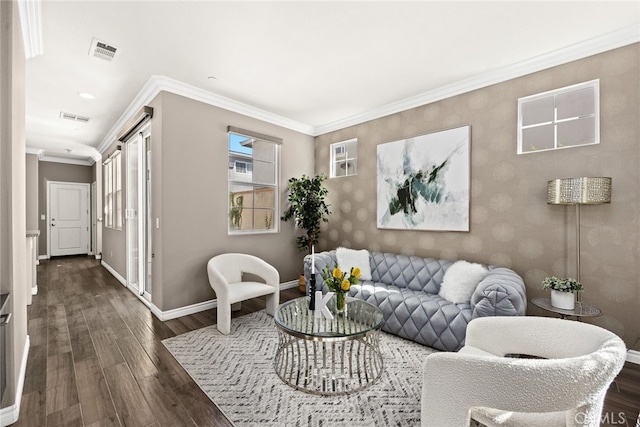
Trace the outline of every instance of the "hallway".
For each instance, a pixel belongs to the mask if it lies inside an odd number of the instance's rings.
[[[29,357],[19,420],[13,426],[186,426],[228,426],[232,425],[192,380],[164,347],[161,340],[215,323],[215,309],[164,322],[158,321],[143,304],[92,257],[79,256],[57,258],[41,262],[38,268],[38,292],[28,310]],[[243,303],[243,310],[233,315],[240,315],[265,308],[264,300],[257,299]],[[283,291],[282,299],[299,296],[297,289]]]

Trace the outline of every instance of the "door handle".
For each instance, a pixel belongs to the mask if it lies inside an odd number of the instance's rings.
[[[55,227],[55,224],[52,223],[51,226],[54,227]]]

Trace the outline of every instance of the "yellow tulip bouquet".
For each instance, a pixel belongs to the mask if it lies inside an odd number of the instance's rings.
[[[329,289],[335,293],[336,303],[336,308],[338,312],[343,312],[345,307],[346,297],[345,299],[346,293],[350,290],[351,286],[359,283],[359,278],[361,273],[359,267],[352,267],[349,273],[343,272],[340,268],[336,267],[332,270],[327,265],[322,271],[322,278]]]

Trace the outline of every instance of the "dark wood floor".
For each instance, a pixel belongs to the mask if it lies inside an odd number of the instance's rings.
[[[28,311],[28,332],[31,342],[19,421],[13,426],[215,426],[219,427],[232,425],[191,379],[163,346],[160,340],[216,323],[216,311],[211,310],[164,322],[157,320],[143,304],[91,257],[65,257],[42,262],[38,268],[38,293]],[[607,396],[604,416],[611,422],[602,425],[624,426],[623,416],[627,427],[634,427],[640,408],[640,366],[627,363]],[[243,309],[233,315],[242,315],[265,308],[264,298],[243,303]],[[297,288],[282,291],[281,302],[301,295]]]

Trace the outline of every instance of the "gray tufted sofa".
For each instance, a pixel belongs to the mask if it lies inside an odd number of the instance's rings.
[[[488,316],[507,316],[524,315],[526,310],[526,293],[524,283],[520,276],[510,269],[502,267],[488,266],[489,273],[478,285],[469,303],[455,304],[437,295],[445,272],[454,261],[444,260],[377,252],[368,252],[372,276],[372,281],[363,281],[350,289],[350,297],[363,299],[379,307],[384,315],[383,330],[409,340],[441,350],[450,351],[458,351],[464,344],[467,324],[474,318]],[[336,251],[315,253],[315,262],[317,290],[327,293],[328,289],[321,278],[321,270],[328,265],[332,270],[336,265]],[[306,256],[304,262],[305,277],[308,286],[311,274],[311,256]]]

